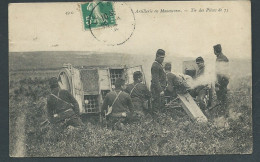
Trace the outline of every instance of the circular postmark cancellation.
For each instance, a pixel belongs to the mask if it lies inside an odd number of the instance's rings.
[[[81,5],[82,12],[84,23],[84,29],[89,30],[95,39],[102,42],[107,45],[113,46],[122,44],[129,40],[133,34],[135,29],[135,16],[133,11],[126,3],[122,2],[107,2],[101,1],[103,2],[92,2],[86,3]]]

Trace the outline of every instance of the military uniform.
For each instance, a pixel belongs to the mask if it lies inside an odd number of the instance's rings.
[[[107,113],[108,109],[108,106],[112,106],[112,113],[107,116],[108,126],[109,127],[113,128],[119,124],[128,122],[128,119],[131,118],[133,110],[133,106],[130,95],[127,93],[126,92],[119,90],[114,90],[116,91],[109,92],[106,96],[103,103],[102,108],[102,112],[106,111]],[[127,118],[126,118],[121,114],[125,113],[127,114]],[[118,95],[118,97],[116,100],[116,96]],[[122,92],[119,94],[120,91]]]
[[[197,98],[197,99],[199,103],[199,105],[201,109],[205,109],[207,105],[206,104],[204,100],[205,95],[207,95],[207,93],[208,87],[205,85],[200,85],[196,87],[191,93],[192,96]],[[197,79],[204,74],[205,70],[205,66],[204,65],[200,67],[199,68],[194,79]],[[211,91],[209,92],[211,93]],[[209,94],[211,95],[213,94]],[[209,104],[211,104],[210,102]]]
[[[174,74],[170,72],[166,72],[167,80],[167,86],[165,92],[165,96],[169,96],[171,98],[176,98],[177,96],[177,86],[179,86],[179,81],[178,77]]]
[[[150,99],[151,95],[147,87],[147,86],[142,83],[132,83],[127,86],[125,91],[131,96],[132,102],[134,106],[134,112],[139,113],[137,114],[143,115],[143,112],[146,108],[144,104],[144,102]]]
[[[152,101],[153,109],[159,109],[164,106],[164,101],[165,100],[161,99],[160,93],[165,90],[167,83],[166,74],[163,67],[163,65],[156,61],[152,64],[151,71],[152,78],[151,83],[151,91],[153,99]]]
[[[194,79],[196,80],[197,79],[204,74],[205,68],[205,66],[201,66],[200,68],[199,66],[198,72],[197,70],[196,75]],[[197,86],[194,90],[194,94],[193,95],[194,97],[199,95],[200,91],[204,89],[205,85],[201,85]]]
[[[229,83],[229,78],[227,73],[228,71],[228,64],[229,60],[228,59],[225,55],[221,53],[221,54],[218,55],[216,61],[216,68],[217,80],[218,84],[215,86],[219,89],[216,92],[217,98],[221,103],[222,104],[226,105],[227,103],[227,87]]]
[[[75,127],[83,125],[83,124],[79,116],[79,106],[77,102],[73,96],[66,90],[59,90],[57,95],[52,95],[54,94],[49,95],[47,99],[47,114],[49,119],[51,123],[62,123],[66,125],[64,126],[68,126],[70,125]],[[58,105],[63,102],[70,104],[71,104],[71,108],[73,109],[74,113],[71,114],[74,114],[69,117],[70,118],[62,119],[62,121],[59,120],[59,116],[64,112],[66,111],[66,109],[65,107],[63,111],[62,108],[58,108],[63,105]]]
[[[196,78],[197,78],[203,75],[205,71],[205,66],[201,66],[201,68],[200,66],[197,72],[196,75],[195,79]]]

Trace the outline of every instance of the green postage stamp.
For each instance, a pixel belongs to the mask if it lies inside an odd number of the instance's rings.
[[[113,6],[113,2],[99,1],[101,2],[92,1],[94,2],[89,2],[82,4],[81,5],[81,9],[83,18],[84,28],[86,30],[88,30],[96,28],[107,27],[116,25],[115,14],[114,8]]]

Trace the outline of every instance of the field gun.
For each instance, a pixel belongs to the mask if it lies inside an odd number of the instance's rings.
[[[206,108],[210,105],[212,98],[210,91],[212,89],[207,89],[205,94],[202,95],[204,96],[191,96],[190,94],[191,90],[189,85],[197,75],[198,67],[195,61],[191,60],[192,61],[184,61],[183,64],[183,74],[178,75],[179,80],[182,84],[181,83],[182,91],[178,90],[176,91],[177,95],[177,98],[171,98],[167,95],[165,99],[167,108],[168,107],[182,107],[185,111],[192,119],[202,122],[207,122],[207,118],[204,114],[202,110],[201,111],[202,106],[201,101]],[[201,99],[199,101],[198,97],[199,98]]]

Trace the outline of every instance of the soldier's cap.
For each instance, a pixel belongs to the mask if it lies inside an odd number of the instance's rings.
[[[133,73],[133,77],[135,81],[136,80],[141,77],[142,77],[142,75],[141,71],[136,71]]]
[[[222,50],[222,48],[220,44],[216,44],[218,45],[213,46],[215,52],[216,51],[218,53],[220,53]]]
[[[196,63],[200,63],[205,61],[204,60],[201,56],[197,58],[196,59]]]
[[[162,49],[158,49],[156,53],[156,57],[165,57],[165,51]]]
[[[58,81],[56,77],[52,77],[49,81],[49,85],[51,89],[59,87]]]
[[[165,70],[171,70],[171,63],[168,62],[164,64],[166,65],[164,66]]]

